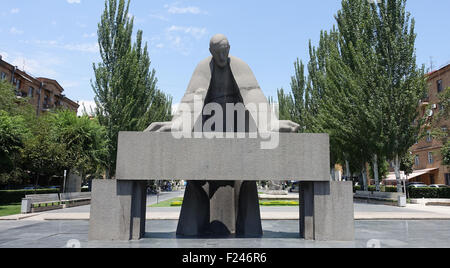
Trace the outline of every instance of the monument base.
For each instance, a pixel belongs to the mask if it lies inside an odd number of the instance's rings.
[[[89,229],[89,241],[112,241],[117,240],[121,241],[138,240],[142,238],[145,234],[146,197],[146,181],[129,181],[107,180],[93,180],[92,185],[92,194],[90,218]]]
[[[301,237],[307,240],[328,241],[354,241],[354,214],[353,191],[353,186],[352,182],[300,182],[300,231]]]

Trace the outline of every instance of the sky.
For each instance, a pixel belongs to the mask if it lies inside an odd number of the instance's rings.
[[[290,89],[291,77],[294,73],[294,63],[297,58],[308,61],[308,43],[317,44],[321,30],[330,30],[335,23],[334,16],[340,7],[340,0],[323,0],[319,1],[289,0],[278,1],[270,0],[180,0],[176,1],[150,0],[131,0],[130,12],[135,18],[134,30],[142,29],[144,33],[144,39],[148,44],[152,63],[151,67],[155,69],[159,88],[173,97],[174,104],[181,101],[196,65],[209,55],[209,40],[216,32],[227,35],[231,45],[231,54],[244,60],[252,69],[264,93],[268,96],[275,96],[278,88]],[[4,59],[36,77],[45,77],[57,80],[64,87],[66,96],[89,106],[94,100],[94,94],[90,82],[94,77],[92,65],[100,61],[97,39],[97,26],[105,4],[104,0],[0,0],[0,54]],[[408,0],[407,9],[416,20],[416,31],[418,35],[416,44],[417,62],[429,68],[433,64],[433,70],[450,62],[450,21],[447,14],[450,9],[450,0]]]

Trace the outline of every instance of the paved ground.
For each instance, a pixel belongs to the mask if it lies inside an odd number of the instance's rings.
[[[81,247],[108,247],[131,248],[288,248],[353,247],[367,247],[367,245],[378,245],[382,247],[450,247],[450,221],[356,221],[356,240],[352,242],[322,242],[306,241],[298,238],[299,227],[297,221],[263,221],[264,237],[259,239],[177,239],[175,233],[177,221],[171,220],[167,221],[147,221],[147,237],[139,241],[129,242],[87,242],[88,221],[6,221],[0,222],[0,248],[22,248],[26,247],[41,248],[58,248],[65,247],[69,241],[79,241]]]
[[[260,207],[263,220],[264,237],[260,239],[177,239],[175,234],[180,208],[147,208],[147,234],[144,240],[133,242],[119,242],[111,243],[87,242],[90,206],[79,207],[34,214],[4,217],[0,221],[0,247],[49,247],[54,248],[65,247],[69,240],[79,241],[82,247],[155,247],[208,248],[212,247],[239,248],[262,248],[269,247],[274,248],[330,247],[365,247],[369,244],[384,247],[450,247],[450,207],[429,207],[421,205],[409,205],[405,208],[381,205],[355,203],[355,230],[356,240],[350,243],[332,242],[316,242],[299,239],[298,213],[298,207]],[[162,201],[183,195],[182,191],[181,192],[163,193],[158,199]],[[156,203],[157,196],[148,196],[148,205]]]
[[[355,203],[355,220],[448,220],[450,221],[450,207],[439,207],[411,204],[404,208],[382,205]],[[4,217],[0,217],[0,220],[20,220],[32,221],[53,220],[88,220],[90,216],[90,206],[84,206],[33,214],[23,215],[15,215]],[[261,207],[261,216],[263,220],[299,220],[299,211],[298,207]],[[180,213],[180,207],[158,208],[152,208],[148,207],[146,216],[147,220],[178,220]],[[177,193],[165,193],[160,198],[161,201],[171,199],[182,195],[182,191]],[[148,201],[148,205],[156,203],[156,197],[151,196]]]

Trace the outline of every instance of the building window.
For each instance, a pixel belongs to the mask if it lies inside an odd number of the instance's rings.
[[[450,186],[450,173],[446,173],[448,174],[445,174],[446,185]]]
[[[2,80],[6,80],[6,77],[7,79],[6,73],[2,72],[1,73],[0,79]]]
[[[440,93],[441,93],[443,88],[442,85],[442,80],[438,80],[437,83],[437,92]]]
[[[32,98],[34,94],[34,88],[33,87],[29,87],[28,96],[28,97]]]
[[[428,155],[428,160],[429,164],[433,164],[434,163],[433,152],[429,152]]]
[[[420,159],[419,155],[416,155],[415,158],[415,165],[418,169],[420,165]]]
[[[19,90],[20,89],[21,81],[17,79],[16,80],[16,89]]]
[[[432,132],[431,131],[427,131],[427,142],[432,142],[433,140]]]

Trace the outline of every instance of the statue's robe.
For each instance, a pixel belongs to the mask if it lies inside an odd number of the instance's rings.
[[[229,56],[229,64],[234,82],[242,98],[242,102],[247,109],[252,119],[253,118],[256,125],[254,130],[250,125],[250,132],[269,132],[275,127],[271,124],[278,122],[278,121],[267,99],[261,89],[250,67],[242,60],[233,56]],[[198,101],[204,106],[210,86],[214,65],[213,58],[210,56],[199,63],[194,72],[185,94],[180,103],[180,108],[174,113],[172,131],[188,132],[194,129],[183,129],[184,125],[182,123],[186,118],[190,118],[191,122],[196,123],[202,116],[202,109],[195,109],[194,101]],[[263,109],[259,109],[261,104]],[[188,107],[188,109],[183,108]]]
[[[234,233],[239,236],[253,237],[262,236],[262,230],[258,196],[256,182],[228,181],[210,181],[206,182],[194,181],[189,181],[187,186],[177,231],[177,235],[188,236],[217,235],[228,235]],[[224,112],[224,119],[223,131],[238,132],[238,126],[238,115],[234,114],[234,126],[226,126],[226,104],[247,104],[251,103],[257,105],[261,103],[269,107],[268,102],[261,90],[250,68],[242,61],[234,57],[230,57],[228,66],[221,68],[216,67],[211,56],[198,65],[192,78],[185,96],[182,100],[182,104],[193,105],[194,97],[202,101],[203,107],[211,103],[219,104]],[[258,117],[257,110],[246,110],[245,117],[245,132],[257,131],[258,125],[252,114]],[[203,126],[207,120],[214,115],[206,116],[193,112],[191,116],[192,121]],[[180,113],[187,111],[177,112],[174,118],[174,122],[185,116]],[[216,131],[217,126],[211,130]]]

